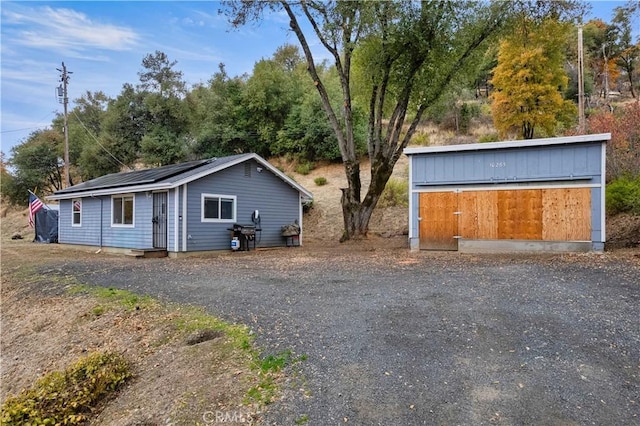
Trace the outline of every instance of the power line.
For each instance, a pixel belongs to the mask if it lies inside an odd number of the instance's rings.
[[[26,128],[14,129],[8,130],[4,130],[0,131],[0,133],[6,133],[17,132],[36,129],[40,129],[43,127],[47,127],[51,125],[49,124],[39,124],[42,122],[47,118],[54,114],[50,112],[43,117],[39,120],[37,122],[39,123],[34,126]]]
[[[89,135],[96,141],[96,143],[120,165],[129,168],[130,170],[132,169],[122,162],[113,154],[105,147],[104,147],[88,128],[85,125],[75,112],[75,110],[72,110],[73,115],[75,116],[78,121]]]
[[[18,132],[35,129],[40,129],[41,127],[45,127],[48,125],[41,125],[43,126],[25,128],[8,130],[4,130],[0,131],[0,133],[5,133]]]

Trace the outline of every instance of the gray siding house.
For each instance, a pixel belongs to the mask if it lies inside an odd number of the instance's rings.
[[[409,242],[411,249],[455,250],[471,252],[488,251],[603,251],[605,240],[605,172],[606,144],[612,135],[607,133],[569,137],[414,148],[405,148],[404,153],[409,156]]]
[[[149,169],[106,175],[56,192],[47,198],[60,201],[59,242],[104,248],[145,250],[152,249],[166,250],[171,256],[182,253],[229,249],[233,224],[250,224],[259,229],[255,237],[257,247],[283,246],[286,242],[281,233],[282,226],[296,222],[302,227],[303,203],[312,199],[312,194],[257,154],[241,154],[232,156],[195,161]],[[254,220],[256,210],[260,221]],[[302,243],[302,231],[297,242]]]

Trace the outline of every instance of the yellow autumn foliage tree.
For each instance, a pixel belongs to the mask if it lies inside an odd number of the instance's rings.
[[[500,43],[498,58],[498,64],[494,70],[492,81],[494,88],[492,96],[492,112],[494,124],[501,137],[505,138],[516,133],[518,138],[530,139],[536,136],[553,136],[560,130],[575,122],[577,109],[574,103],[563,99],[563,93],[568,83],[568,78],[563,68],[568,30],[566,25],[552,20],[548,20],[538,25],[528,22],[523,22],[515,33]]]

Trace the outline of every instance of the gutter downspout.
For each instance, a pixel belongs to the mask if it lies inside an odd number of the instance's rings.
[[[187,219],[188,221],[187,212],[187,184],[183,184],[182,203],[182,246],[181,251],[186,252],[188,247],[187,246]]]
[[[103,244],[103,198],[101,197],[97,197],[91,193],[90,197],[93,198],[99,198],[100,202],[100,223],[99,230],[100,228],[99,235],[99,251],[101,251]]]
[[[179,237],[180,229],[180,223],[182,219],[182,215],[180,214],[179,197],[180,188],[176,187],[174,190],[174,218],[173,222],[174,228],[174,239],[173,246],[174,244],[173,251],[177,253],[180,251],[180,241]]]

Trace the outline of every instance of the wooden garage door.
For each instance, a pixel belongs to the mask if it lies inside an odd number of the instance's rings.
[[[543,232],[542,239],[549,241],[591,241],[591,188],[573,188],[569,189],[546,189],[542,190],[543,212],[542,211]]]
[[[457,238],[458,224],[457,206],[458,194],[453,192],[436,192],[432,193],[421,193],[419,204],[419,224],[420,248],[427,250],[458,250]]]
[[[457,250],[456,234],[465,239],[508,239],[558,241],[589,241],[591,237],[591,188],[565,188],[561,189],[510,190],[425,193],[420,194],[420,247],[424,249]]]

